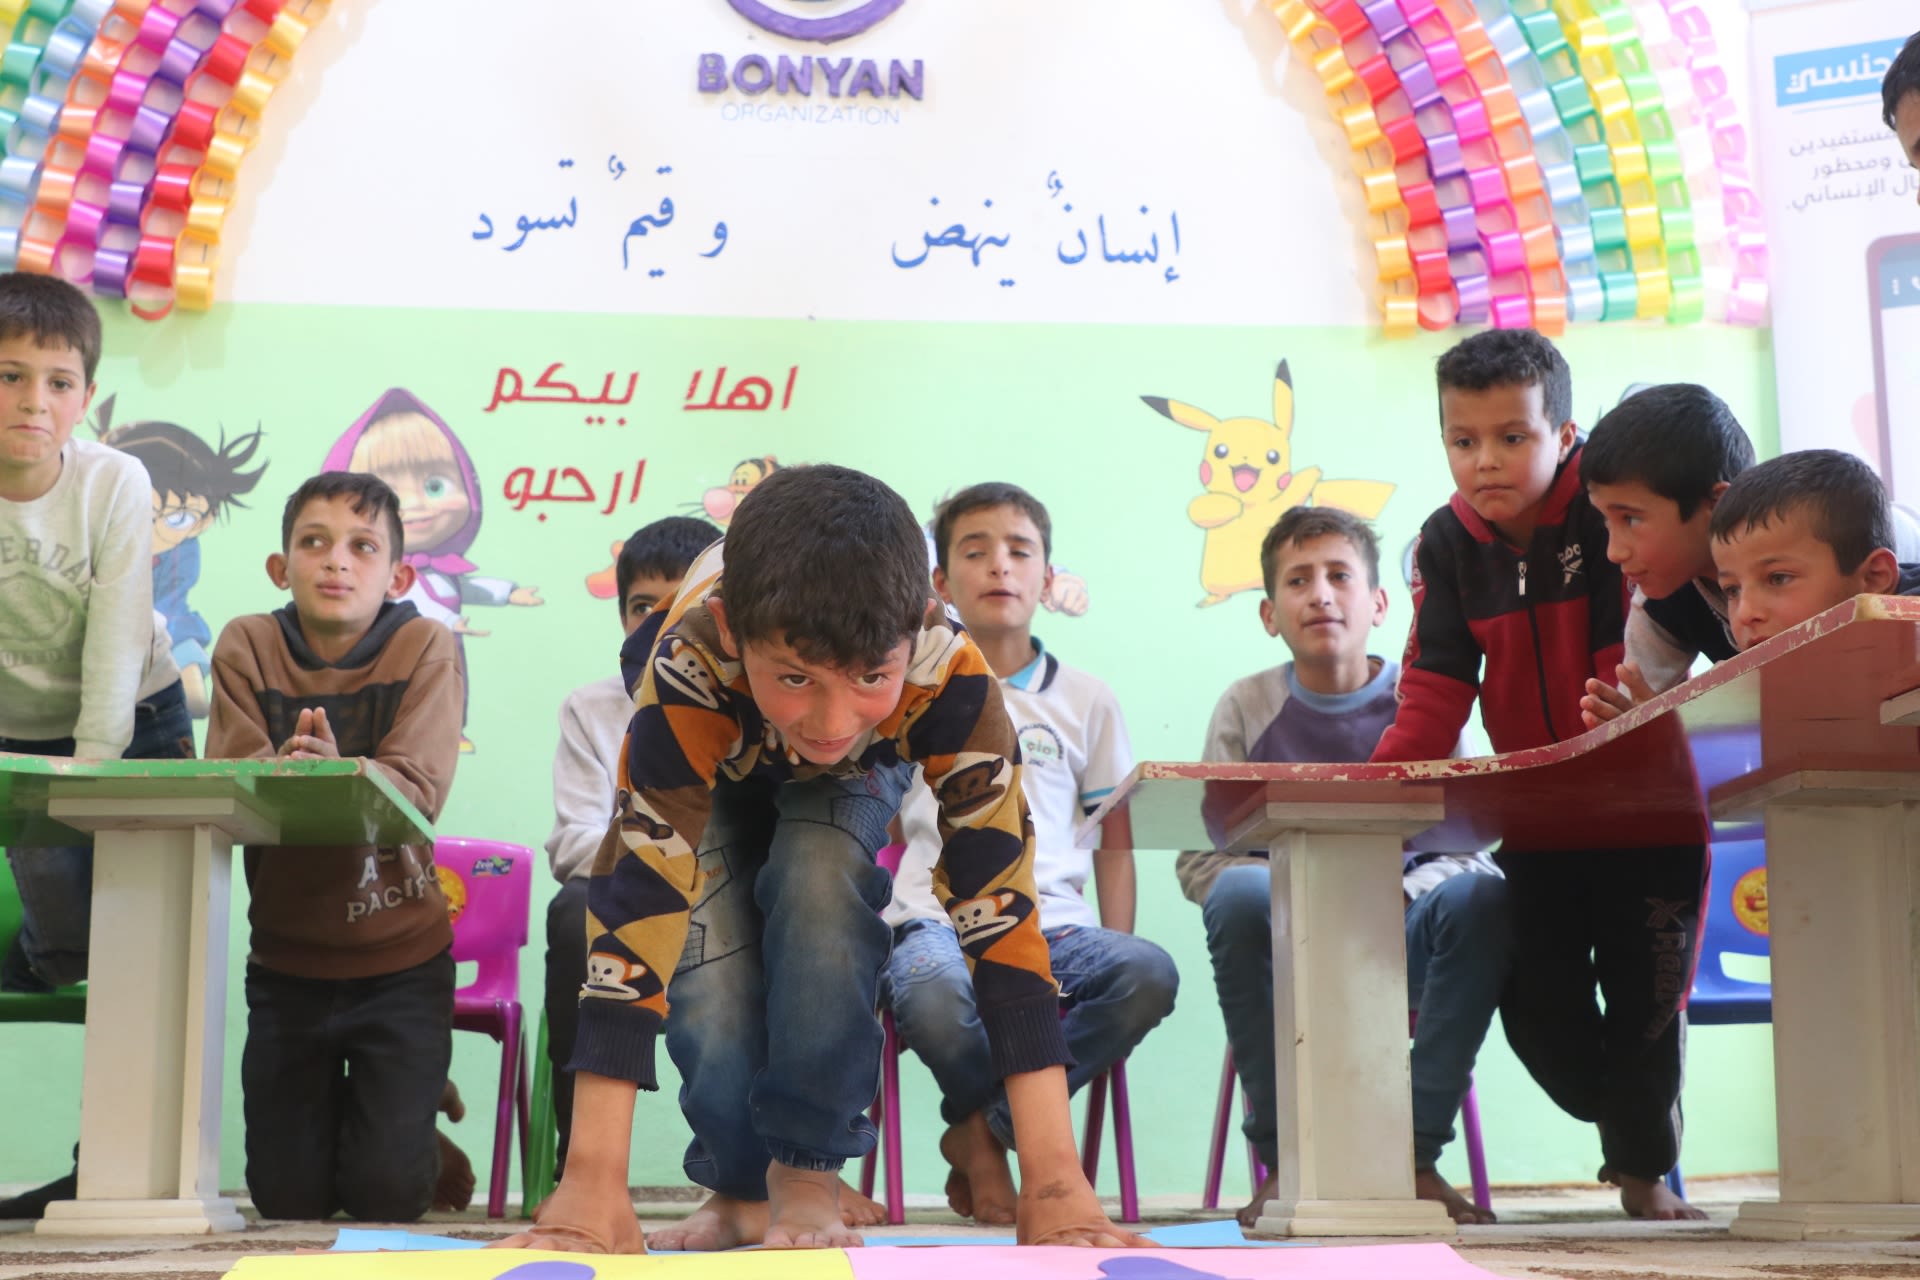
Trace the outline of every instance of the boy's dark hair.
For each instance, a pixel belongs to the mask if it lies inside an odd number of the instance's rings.
[[[1920,93],[1920,31],[1910,36],[1894,59],[1883,80],[1882,91],[1884,124],[1893,130],[1899,105],[1908,94]]]
[[[905,501],[883,482],[857,471],[827,463],[784,467],[768,476],[744,496],[729,525],[720,595],[736,642],[783,641],[805,661],[843,667],[879,665],[902,640],[920,630],[930,597],[924,533]]]
[[[369,472],[327,471],[314,476],[305,481],[290,495],[283,510],[282,527],[282,552],[291,550],[292,534],[301,511],[311,501],[347,497],[355,513],[372,521],[384,519],[392,544],[392,561],[397,563],[404,555],[404,533],[398,496],[386,483]]]
[[[959,518],[972,512],[1005,506],[1014,508],[1031,520],[1040,535],[1045,559],[1051,561],[1051,525],[1049,513],[1041,502],[1020,486],[1004,482],[986,482],[967,487],[945,499],[936,506],[932,534],[937,565],[944,573],[948,568],[949,546],[952,539],[953,529]]]
[[[1894,548],[1891,512],[1885,488],[1872,467],[1854,455],[1839,450],[1815,449],[1785,454],[1751,468],[1736,478],[1715,506],[1710,523],[1711,536],[1719,541],[1759,528],[1801,509],[1808,512],[1813,535],[1832,549],[1841,573],[1853,573],[1876,548]]]
[[[1496,387],[1541,387],[1544,413],[1553,428],[1572,419],[1572,392],[1570,368],[1552,342],[1532,329],[1495,329],[1478,333],[1458,343],[1439,358],[1436,366],[1437,390],[1483,391]]]
[[[98,313],[86,295],[70,283],[53,276],[17,271],[0,274],[0,341],[26,336],[42,349],[70,346],[80,354],[86,384],[92,386],[102,351],[102,329]]]
[[[1727,404],[1707,388],[1692,383],[1667,383],[1631,392],[1594,425],[1580,456],[1581,485],[1639,483],[1677,505],[1682,521],[1690,518],[1719,482],[1729,482],[1755,464],[1752,444]]]
[[[1260,555],[1267,597],[1273,599],[1277,584],[1279,552],[1289,544],[1301,544],[1326,536],[1345,537],[1365,560],[1369,588],[1378,588],[1380,554],[1377,534],[1370,522],[1340,508],[1313,506],[1296,506],[1283,513],[1263,538]]]
[[[624,618],[627,597],[635,579],[644,576],[676,580],[682,578],[698,555],[722,537],[722,531],[710,522],[695,517],[671,516],[652,522],[636,531],[622,546],[615,568],[620,608]]]
[[[197,495],[208,503],[207,519],[217,518],[228,505],[245,509],[247,504],[238,499],[254,489],[269,464],[245,471],[257,451],[263,434],[257,429],[228,441],[222,428],[217,448],[176,424],[158,421],[146,421],[125,425],[104,436],[103,442],[138,459],[146,468],[154,491],[183,499]]]

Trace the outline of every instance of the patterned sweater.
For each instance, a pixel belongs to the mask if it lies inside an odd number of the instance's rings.
[[[696,887],[697,855],[718,779],[800,780],[904,762],[918,763],[939,805],[938,828],[944,850],[932,884],[966,951],[997,1075],[1029,1072],[1070,1061],[1059,1025],[1057,993],[1035,903],[1033,832],[1022,795],[1017,735],[984,655],[938,608],[929,611],[912,645],[900,703],[833,767],[807,763],[762,719],[740,662],[724,652],[706,600],[722,595],[723,541],[697,559],[670,609],[655,612],[629,640],[621,656],[636,709],[623,756],[615,819],[596,859],[588,894],[589,981],[583,986],[574,1068],[655,1088],[655,1043],[668,1010],[667,985],[684,947]]]
[[[307,646],[292,604],[272,613],[238,617],[225,626],[213,652],[213,696],[207,740],[207,758],[271,758],[293,730],[302,709],[324,708],[341,756],[370,758],[429,820],[437,818],[451,785],[458,754],[463,687],[453,636],[444,626],[421,617],[410,603],[388,603],[356,646],[337,662],[324,662]],[[390,847],[344,846],[246,850],[245,867],[251,893],[252,961],[274,971],[302,978],[346,979],[387,975],[422,963],[452,945],[447,911],[429,845]]]

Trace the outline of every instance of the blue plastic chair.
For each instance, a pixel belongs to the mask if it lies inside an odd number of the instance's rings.
[[[1692,1026],[1767,1023],[1771,1022],[1771,984],[1736,978],[1726,971],[1725,957],[1730,954],[1768,957],[1767,896],[1764,840],[1756,839],[1718,841],[1713,846],[1712,897],[1706,916],[1694,984],[1689,1003],[1689,1022]]]

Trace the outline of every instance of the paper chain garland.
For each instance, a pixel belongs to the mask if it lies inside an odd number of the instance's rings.
[[[1385,329],[1390,335],[1484,323],[1561,334],[1568,322],[1662,318],[1682,324],[1704,319],[1707,287],[1694,203],[1718,195],[1724,215],[1731,270],[1725,319],[1758,326],[1766,316],[1766,245],[1746,160],[1747,147],[1707,19],[1695,0],[1638,0],[1640,19],[1624,0],[1268,0],[1290,40],[1321,81],[1352,150],[1366,202]],[[1663,14],[1671,39],[1642,38]]]
[[[105,297],[130,299],[134,313],[153,320],[177,305],[194,311],[210,308],[221,233],[235,194],[239,168],[259,131],[260,116],[312,25],[324,16],[329,0],[0,0],[0,29],[11,33],[0,67],[0,268],[59,274]]]

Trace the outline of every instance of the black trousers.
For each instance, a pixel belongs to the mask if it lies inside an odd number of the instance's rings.
[[[1690,989],[1704,904],[1707,857],[1704,845],[1661,848],[1543,853],[1498,853],[1495,858],[1507,877],[1514,927],[1513,970],[1500,1010],[1509,1045],[1542,1089],[1569,1115],[1599,1125],[1603,1158],[1614,1173],[1658,1180],[1678,1163],[1682,1128],[1680,1102],[1684,1063],[1685,999]]]
[[[449,953],[444,953],[401,972],[362,979],[326,980],[291,977],[249,963],[244,981],[249,1015],[242,1067],[248,1188],[263,1218],[324,1219],[341,1210],[360,1221],[413,1222],[430,1208],[439,1171],[436,1119],[450,1064],[455,965]]]
[[[552,1070],[552,1095],[558,1134],[556,1153],[556,1177],[564,1167],[569,1144],[575,1080],[568,1068],[577,1036],[580,992],[586,976],[587,954],[586,922],[588,881],[584,876],[568,880],[551,901],[547,914],[547,948],[545,962],[546,1011],[548,1022],[548,1055]]]

